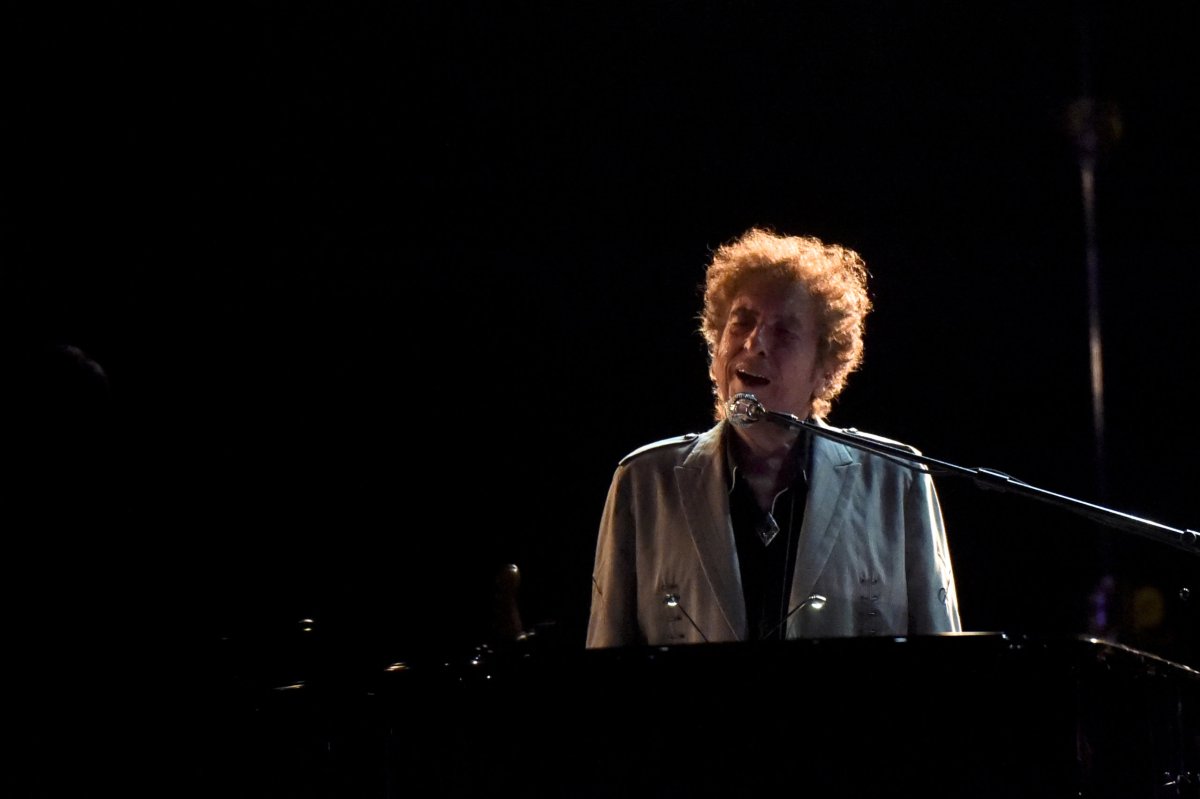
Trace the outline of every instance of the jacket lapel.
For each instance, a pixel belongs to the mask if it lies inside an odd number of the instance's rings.
[[[703,435],[685,461],[675,468],[675,476],[689,530],[706,579],[730,633],[740,641],[746,638],[746,615],[744,599],[730,518],[728,495],[729,478],[725,464],[723,440],[725,424],[721,423]]]
[[[793,608],[811,596],[814,586],[843,530],[847,512],[852,506],[852,497],[860,464],[855,459],[849,448],[833,440],[812,435],[813,457],[806,511],[800,541],[789,606]]]

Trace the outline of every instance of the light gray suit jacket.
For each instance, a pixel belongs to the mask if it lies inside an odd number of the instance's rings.
[[[729,506],[730,477],[725,454],[728,423],[721,423],[705,433],[661,441],[639,449],[621,461],[614,475],[601,523],[595,563],[587,647],[604,647],[746,640],[747,618]],[[897,636],[961,630],[950,557],[935,488],[928,474],[814,435],[809,490],[789,604],[792,609],[814,595],[826,598],[794,612],[787,624],[788,638],[874,635]]]

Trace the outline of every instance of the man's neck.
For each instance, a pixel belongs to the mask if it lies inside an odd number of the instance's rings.
[[[744,427],[732,426],[733,435],[730,442],[733,448],[733,458],[741,475],[749,482],[761,507],[768,508],[774,496],[795,478],[795,467],[792,451],[799,434],[798,430],[769,423],[761,423]]]

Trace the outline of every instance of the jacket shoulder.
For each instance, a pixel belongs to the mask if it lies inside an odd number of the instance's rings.
[[[670,453],[684,452],[691,448],[700,436],[696,433],[690,433],[650,443],[632,451],[621,459],[618,466],[624,466],[635,460],[646,456],[652,453],[656,453],[664,455]]]
[[[921,454],[918,449],[906,443],[879,435],[862,431],[853,427],[841,428],[829,426],[834,430],[850,434],[879,443],[906,450],[914,454]]]

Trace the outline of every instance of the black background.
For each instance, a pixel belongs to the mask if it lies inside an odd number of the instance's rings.
[[[4,27],[3,319],[11,395],[29,400],[8,415],[11,441],[6,557],[11,611],[39,641],[102,647],[115,660],[152,657],[160,642],[236,641],[283,675],[303,617],[345,662],[370,663],[469,646],[486,636],[492,573],[505,562],[521,566],[523,623],[565,647],[582,646],[597,521],[615,462],[641,443],[709,426],[711,403],[703,345],[695,330],[704,265],[712,248],[756,224],[837,241],[862,252],[874,277],[865,361],[829,420],[910,442],[949,462],[996,467],[1034,484],[1179,526],[1197,526],[1192,480],[1197,225],[1196,10],[1188,5],[676,2],[638,4],[258,3],[227,11],[133,6],[27,11]],[[1195,662],[1195,560],[1025,501],[940,483],[967,629],[1063,634],[1088,631],[1088,598],[1103,573],[1115,575],[1109,638]],[[1117,110],[1121,131],[1101,148],[1097,184],[1107,411],[1107,489],[1102,491],[1091,437],[1083,225],[1078,159],[1067,108],[1086,93]],[[31,365],[55,343],[82,347],[108,374],[113,412],[83,426],[104,434],[45,444],[78,410],[47,406]],[[1165,620],[1147,625],[1133,608],[1147,585],[1163,597]]]

